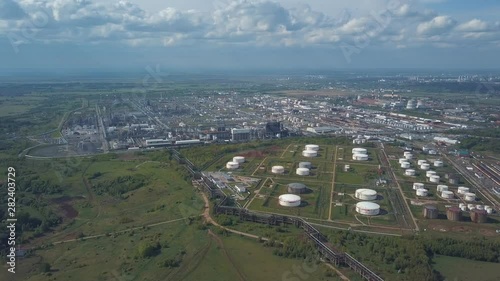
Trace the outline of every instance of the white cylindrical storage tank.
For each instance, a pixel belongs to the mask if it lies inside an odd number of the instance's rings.
[[[296,174],[302,176],[306,176],[310,174],[310,170],[306,168],[297,168],[296,170]]]
[[[352,154],[367,154],[367,149],[363,148],[353,148],[352,150]]]
[[[408,151],[405,151],[403,154],[406,159],[407,154],[408,155],[412,155],[412,152]]]
[[[317,155],[317,151],[311,150],[304,150],[302,153],[303,156],[306,157],[316,157]]]
[[[408,154],[404,156],[405,158],[405,159],[409,160],[413,159],[413,154]]]
[[[434,161],[434,167],[442,167],[444,166],[444,162],[439,160],[435,160],[437,161]]]
[[[425,160],[418,160],[417,163],[419,166],[426,163],[428,162]]]
[[[473,204],[469,204],[466,206],[470,209],[474,209],[475,207],[475,205]]]
[[[484,210],[484,206],[479,204],[477,206],[476,204],[476,209],[480,210]]]
[[[462,194],[469,193],[470,189],[470,188],[462,186],[459,186],[458,189],[458,194]]]
[[[360,213],[359,214],[372,216],[374,215],[378,215],[380,211],[380,205],[370,202],[360,202],[356,204],[356,212]]]
[[[430,178],[432,176],[438,174],[434,171],[430,171],[432,170],[426,172],[426,177]]]
[[[476,200],[476,195],[473,193],[467,192],[469,193],[465,193],[465,201],[472,202]]]
[[[413,183],[413,190],[423,189],[425,186],[423,183]]]
[[[245,157],[241,156],[237,156],[233,157],[233,162],[240,163],[244,163],[245,161]]]
[[[376,200],[377,196],[377,192],[375,190],[367,189],[357,189],[355,192],[355,196],[357,199],[369,201]]]
[[[290,207],[295,207],[300,206],[301,202],[301,197],[297,195],[293,194],[284,194],[279,196],[279,203],[281,206]]]
[[[416,191],[416,195],[421,197],[425,197],[428,196],[428,190],[426,189],[417,189]]]
[[[433,175],[429,178],[430,182],[436,183],[439,183],[440,180],[440,176],[437,175]]]
[[[420,165],[420,169],[425,170],[429,170],[430,168],[430,164],[424,163]]]
[[[400,165],[402,163],[404,162],[408,162],[409,161],[405,158],[401,158],[398,160]]]
[[[305,150],[307,150],[318,151],[319,149],[319,145],[311,144],[309,144],[305,146]]]
[[[488,214],[492,214],[493,212],[493,208],[489,206],[488,206],[486,207],[485,208],[485,209],[487,213]]]
[[[453,199],[454,197],[454,193],[451,191],[444,191],[441,193],[441,197],[445,199]]]
[[[299,168],[306,168],[311,169],[312,165],[312,163],[310,162],[300,162],[299,164]]]
[[[459,203],[459,207],[462,208],[462,207],[466,207],[468,206],[464,203]]]
[[[461,211],[465,211],[463,212],[467,211],[467,207],[466,206],[462,206],[461,208],[460,206]]]
[[[283,174],[285,172],[285,168],[282,166],[273,166],[271,171],[272,171],[273,174]]]
[[[231,170],[238,169],[239,167],[239,163],[235,162],[228,162],[227,161],[226,168]]]
[[[439,192],[446,191],[448,190],[448,186],[446,185],[437,185],[437,191]]]
[[[413,169],[409,169],[405,170],[405,175],[410,176],[414,176],[416,175],[416,171]]]
[[[364,154],[355,153],[357,154],[353,154],[352,159],[358,161],[367,161],[368,159],[368,155]]]
[[[404,169],[410,168],[410,163],[408,162],[405,162],[401,163],[401,168],[405,168]]]

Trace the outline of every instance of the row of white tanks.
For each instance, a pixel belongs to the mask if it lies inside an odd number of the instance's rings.
[[[363,148],[353,148],[352,151],[352,160],[359,161],[367,161],[369,158],[367,153],[368,153],[367,149]]]
[[[471,211],[475,209],[480,210],[485,210],[488,214],[492,214],[493,212],[493,208],[490,206],[477,204],[469,204],[461,203],[460,202],[459,207],[462,211],[467,211],[467,210]]]
[[[234,170],[239,168],[240,164],[244,163],[245,161],[245,157],[241,156],[237,156],[233,157],[232,161],[227,162],[226,164],[226,168],[230,170]]]

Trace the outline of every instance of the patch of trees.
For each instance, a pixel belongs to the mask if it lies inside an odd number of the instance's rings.
[[[42,180],[39,176],[36,175],[32,176],[28,176],[18,179],[18,186],[22,188],[23,191],[32,193],[36,195],[41,194],[57,194],[62,192],[62,188],[59,184],[55,184],[47,180]]]
[[[500,128],[489,128],[487,129],[483,129],[463,130],[461,129],[451,130],[447,132],[448,134],[461,135],[465,135],[481,137],[496,138],[500,138]]]
[[[102,181],[94,185],[94,188],[97,194],[101,195],[105,193],[118,197],[130,191],[132,191],[147,185],[149,181],[147,177],[138,173],[137,175],[120,176],[112,180],[108,180]]]
[[[161,253],[161,248],[162,248],[160,243],[158,242],[154,243],[148,242],[142,242],[138,247],[138,257],[143,258],[147,258],[155,256]]]
[[[181,252],[177,253],[175,257],[164,260],[161,264],[164,267],[171,268],[175,267],[179,267],[182,262],[183,258],[183,256],[187,253],[184,251],[179,251]]]
[[[428,252],[434,254],[464,258],[478,261],[482,261],[500,263],[500,243],[483,239],[479,239],[468,241],[462,241],[450,238],[439,238],[430,240],[432,239],[425,240],[424,244]]]
[[[310,259],[317,256],[317,252],[314,247],[313,243],[301,236],[292,236],[284,239],[282,243],[278,243],[274,240],[269,240],[264,242],[264,246],[269,247],[274,247],[273,254],[279,256],[288,258],[299,259],[304,259],[308,258]]]
[[[490,138],[472,137],[462,139],[460,144],[458,144],[458,148],[464,149],[468,149],[476,151],[489,151],[499,153],[500,151],[500,146],[498,146],[498,139]]]

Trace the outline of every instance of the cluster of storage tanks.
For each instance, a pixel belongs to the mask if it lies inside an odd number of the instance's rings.
[[[479,208],[474,207],[474,205],[470,204],[468,206],[464,204],[460,204],[458,207],[454,206],[447,208],[446,212],[446,216],[448,220],[453,221],[462,221],[462,213],[469,210],[470,217],[472,222],[479,223],[483,223],[487,222],[487,215],[492,213],[492,208],[488,206],[482,206]],[[423,210],[423,214],[424,218],[431,219],[437,219],[439,214],[438,208],[433,205],[426,205]],[[489,207],[490,212],[486,210],[486,207]]]
[[[368,153],[367,149],[363,148],[353,148],[352,151],[352,160],[359,161],[367,161],[369,158],[367,153]]]
[[[429,190],[425,189],[425,185],[422,183],[414,183],[413,186],[413,190],[417,191],[416,192],[416,195],[420,197],[424,197],[428,196],[428,191]]]
[[[406,169],[404,174],[407,176],[416,176],[416,170],[411,168],[410,160],[414,158],[414,155],[408,151],[404,151],[403,158],[399,158],[399,163],[402,169]],[[426,171],[426,175],[429,179],[429,181],[435,183],[439,183],[440,178],[435,171],[430,171],[431,165],[427,160],[417,160],[417,165],[420,170]],[[433,167],[444,167],[444,162],[440,160],[433,161]]]
[[[241,156],[237,156],[233,157],[232,161],[227,162],[226,164],[226,168],[230,170],[234,170],[239,168],[240,164],[244,163],[245,161],[245,157]]]
[[[312,157],[318,157],[319,145],[313,144],[309,144],[305,146],[305,150],[303,150],[302,155],[305,157],[311,158]]]
[[[372,216],[377,215],[380,213],[380,205],[372,202],[368,202],[368,201],[372,201],[377,199],[377,193],[375,190],[362,188],[363,189],[357,189],[355,192],[355,198],[356,198],[360,200],[364,200],[366,201],[358,202],[356,205],[355,209],[357,213],[364,215]]]
[[[476,200],[476,196],[474,193],[470,192],[470,188],[462,186],[459,186],[457,190],[457,196],[462,197],[464,201],[471,202],[477,201]],[[455,194],[451,191],[449,190],[447,185],[437,185],[437,191],[443,199],[453,199],[455,198]]]
[[[471,221],[477,223],[483,223],[487,222],[487,216],[488,212],[484,209],[473,208],[469,208],[469,212]],[[462,212],[467,210],[467,207],[462,206],[462,208],[459,206],[454,206],[447,209],[446,213],[448,220],[455,221],[461,221],[462,219]]]
[[[279,202],[280,206],[289,207],[296,207],[300,206],[301,202],[301,197],[297,194],[302,194],[307,192],[308,189],[307,186],[301,183],[291,183],[287,185],[287,190],[288,194],[284,194],[279,196]]]

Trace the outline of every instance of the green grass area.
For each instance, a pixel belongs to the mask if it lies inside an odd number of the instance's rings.
[[[441,273],[447,280],[460,281],[478,280],[485,281],[493,281],[500,280],[500,265],[497,263],[474,261],[462,258],[443,256],[435,256],[433,259],[433,268]]]

